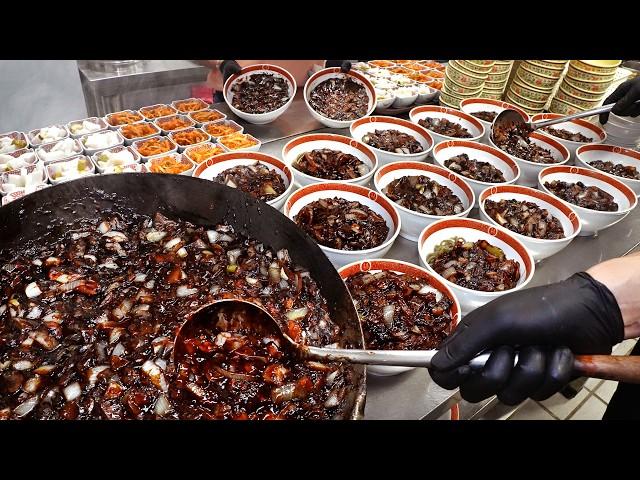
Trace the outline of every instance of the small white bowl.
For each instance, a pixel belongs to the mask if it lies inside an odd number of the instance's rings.
[[[286,70],[276,65],[264,64],[257,64],[243,68],[240,72],[229,77],[225,83],[223,89],[224,98],[231,111],[239,117],[250,123],[257,124],[266,124],[275,120],[285,112],[291,105],[295,96],[297,89],[295,78]],[[233,106],[233,92],[231,87],[238,81],[251,75],[265,73],[271,74],[277,77],[284,78],[288,85],[289,93],[289,98],[285,104],[277,109],[266,113],[257,114],[247,113],[240,110]]]
[[[104,131],[109,129],[109,126],[106,122],[102,117],[89,117],[83,119],[75,120],[67,123],[66,127],[69,133],[72,138],[79,138],[87,133],[86,132],[78,133],[74,133],[72,130],[72,126],[77,125],[77,124],[82,125],[84,121],[87,121],[99,125],[100,129],[89,133],[96,133]]]
[[[201,127],[206,123],[207,123],[224,120],[227,118],[227,115],[221,112],[216,109],[210,108],[196,112],[189,112],[188,117],[195,123],[194,127],[195,126],[199,128]],[[215,112],[220,115],[220,117],[214,120],[210,120],[205,122],[197,120],[198,119],[194,118],[194,114],[203,112],[206,111],[210,111]]]
[[[79,139],[74,139],[66,138],[54,143],[50,143],[37,148],[36,150],[36,154],[39,160],[45,164],[50,162],[55,161],[66,159],[79,155],[83,154],[83,145],[81,144]],[[68,142],[73,141],[73,151],[69,154],[59,158],[51,159],[47,159],[44,154],[48,154],[59,142]]]
[[[520,175],[520,169],[515,161],[503,151],[491,146],[465,140],[450,140],[452,141],[441,142],[436,145],[433,150],[433,155],[436,164],[448,170],[444,163],[451,158],[466,153],[470,159],[489,163],[502,172],[506,182],[500,183],[494,183],[479,181],[460,175],[464,180],[472,189],[475,195],[476,201],[475,206],[478,207],[478,199],[481,192],[486,188],[495,185],[503,185],[514,184],[518,179]]]
[[[196,123],[193,119],[188,116],[181,114],[176,114],[163,117],[159,117],[155,119],[152,123],[161,131],[163,135],[170,135],[171,133],[193,127],[197,127]],[[163,123],[174,118],[180,118],[181,120],[185,120],[189,123],[187,125],[176,129],[170,130],[162,127]]]
[[[171,154],[176,153],[179,147],[168,137],[162,137],[160,138],[165,139],[171,144],[171,149],[167,151],[160,154],[151,155],[147,156],[143,155],[138,149],[144,143],[150,139],[135,141],[131,146],[135,152],[140,155],[142,162],[147,162],[151,158],[159,156],[165,156]]]
[[[238,149],[233,149],[229,147],[224,143],[226,138],[230,136],[230,135],[219,137],[216,139],[217,143],[230,152],[241,151],[256,151],[260,150],[262,144],[260,140],[253,136],[247,133],[243,133],[241,134],[253,140],[257,143],[251,146]],[[238,133],[240,132],[235,132]]]
[[[384,97],[376,92],[376,96],[377,100],[376,109],[385,109],[390,108],[395,101],[396,97],[392,95],[391,91],[386,92]]]
[[[339,267],[355,261],[384,257],[391,247],[399,234],[401,229],[401,222],[399,214],[392,203],[375,191],[358,185],[328,182],[326,183],[317,183],[305,186],[293,193],[285,203],[283,213],[293,221],[296,216],[305,205],[324,198],[331,199],[336,197],[359,202],[382,216],[389,228],[389,232],[385,241],[376,247],[364,250],[352,251],[340,250],[319,245],[334,266]]]
[[[376,107],[377,103],[375,89],[371,82],[363,75],[357,71],[351,70],[347,73],[343,73],[340,67],[333,67],[324,69],[317,72],[310,77],[305,84],[303,93],[305,103],[309,111],[314,118],[329,128],[348,128],[354,120],[336,120],[326,117],[313,109],[309,103],[309,97],[311,92],[321,83],[332,78],[343,78],[347,77],[364,86],[367,92],[369,101],[367,112],[364,117],[371,115]]]
[[[134,163],[141,163],[141,157],[139,153],[131,147],[129,146],[118,145],[118,146],[110,148],[111,149],[102,150],[92,155],[91,158],[95,166],[98,173],[104,173],[105,169],[109,169],[115,167],[112,165],[104,168],[98,160],[98,156],[104,153],[116,153],[125,150],[129,151],[133,157],[133,161],[122,165],[128,165]]]
[[[175,109],[182,114],[187,115],[190,113],[196,112],[208,109],[209,105],[201,99],[197,98],[189,98],[187,99],[177,100],[172,102],[171,105]],[[191,101],[195,101],[199,103],[199,108],[196,110],[182,110],[179,108],[182,103]]]
[[[137,111],[143,117],[146,122],[152,122],[158,118],[166,116],[170,116],[179,113],[175,108],[170,105],[166,104],[156,104],[149,106],[142,107]],[[156,116],[152,117],[147,116],[148,112],[153,109],[161,106],[168,107],[169,111],[163,115]]]
[[[222,124],[229,126],[235,129],[235,133],[244,133],[244,127],[232,120],[224,119],[223,120],[219,120],[202,124],[201,128],[210,135],[212,139],[216,139],[221,137],[225,135],[213,135],[207,130],[207,126],[211,125]]]
[[[420,235],[418,243],[418,250],[420,261],[427,269],[431,273],[435,275],[454,292],[460,303],[463,316],[475,309],[501,296],[524,288],[532,280],[535,269],[534,259],[524,245],[511,234],[488,223],[468,218],[457,218],[455,219],[442,219],[427,226]],[[468,241],[474,242],[483,239],[504,251],[506,258],[518,261],[520,266],[520,278],[514,288],[500,292],[485,292],[462,287],[441,277],[426,261],[427,255],[431,254],[442,241],[454,238],[461,237]]]
[[[329,182],[350,184],[365,185],[370,181],[379,165],[377,155],[372,148],[354,139],[340,135],[325,133],[316,133],[297,137],[290,141],[283,147],[281,156],[285,163],[293,170],[296,183],[302,186],[330,181]],[[309,152],[315,149],[323,149],[325,148],[335,150],[355,156],[369,168],[369,172],[362,176],[354,179],[344,180],[327,180],[322,178],[309,175],[297,169],[294,165],[297,159],[304,153]]]
[[[394,90],[395,99],[393,103],[393,108],[404,108],[415,103],[418,97],[418,93],[414,90],[409,87],[402,87]],[[400,90],[406,90],[413,92],[409,95],[405,95],[401,96],[398,92]]]
[[[618,205],[618,211],[598,211],[578,206],[561,200],[572,208],[579,215],[582,225],[580,236],[592,236],[624,219],[637,205],[637,198],[634,191],[615,177],[596,170],[572,166],[552,166],[544,169],[539,173],[538,188],[543,191],[553,195],[553,193],[545,187],[544,183],[557,180],[569,183],[583,182],[587,186],[595,186],[611,194]]]
[[[195,177],[213,181],[216,176],[225,170],[241,165],[252,165],[258,162],[263,165],[279,174],[282,178],[286,186],[285,190],[282,194],[266,203],[276,209],[280,210],[293,189],[294,184],[292,171],[285,163],[273,156],[258,152],[239,151],[220,154],[208,159],[197,165],[193,175]]]
[[[377,154],[380,167],[392,162],[401,161],[425,161],[429,155],[434,145],[434,139],[430,132],[426,129],[409,121],[399,118],[384,116],[367,116],[354,121],[350,127],[350,133],[353,138],[360,142],[367,133],[373,132],[377,129],[382,130],[394,129],[412,136],[423,146],[423,152],[408,154],[390,152],[366,145]]]
[[[7,171],[0,174],[0,195],[9,195],[16,191],[24,191],[30,189],[47,182],[47,177],[44,164],[40,162],[19,169]]]
[[[574,133],[580,133],[587,137],[592,139],[592,142],[580,142],[565,140],[550,134],[542,129],[536,130],[540,133],[552,137],[566,147],[570,153],[570,161],[568,164],[572,163],[576,157],[576,150],[580,147],[586,145],[594,145],[603,143],[607,140],[607,135],[604,129],[592,123],[582,119],[576,119],[571,121],[565,122],[551,126],[550,128],[561,129]],[[558,118],[562,117],[562,114],[548,113],[540,113],[533,116],[531,121],[536,122]]]
[[[191,167],[177,175],[192,176],[196,165],[193,161],[189,159],[184,155],[180,153],[174,152],[169,152],[150,157],[148,158],[146,167],[150,173],[158,173],[151,170],[153,164],[155,160],[168,156],[172,157],[182,163],[186,164]]]
[[[610,174],[591,166],[588,162],[596,160],[609,161],[615,164],[622,164],[628,166],[634,166],[640,172],[640,155],[637,151],[616,146],[610,145],[603,145],[585,144],[577,149],[576,156],[576,165],[582,167],[594,170],[611,176],[623,183],[632,189],[637,196],[640,196],[640,180],[630,179]]]
[[[83,155],[79,155],[74,157],[66,159],[54,161],[47,164],[45,167],[46,174],[49,182],[54,185],[62,183],[95,174],[95,165],[88,156]],[[70,168],[77,168],[78,161],[82,159],[88,167],[82,174],[71,176],[65,176],[61,178],[54,178],[54,171],[64,165]]]
[[[211,136],[206,132],[203,129],[192,127],[187,128],[171,132],[168,136],[177,146],[178,152],[181,153],[185,151],[188,147],[204,143],[211,142]],[[193,131],[198,131],[206,136],[199,142],[187,145],[182,145],[178,144],[175,140],[175,135],[179,134],[192,132]]]
[[[152,137],[161,135],[161,129],[156,125],[154,123],[146,122],[153,130],[153,132],[143,136],[139,137],[135,137],[130,139],[124,136],[123,129],[127,127],[127,125],[124,125],[118,128],[117,131],[121,136],[124,140],[124,145],[127,146],[131,145],[134,142],[140,140],[147,139]]]
[[[402,224],[400,236],[414,242],[418,241],[419,234],[426,226],[441,218],[448,218],[467,217],[475,203],[475,196],[471,187],[464,181],[462,177],[442,167],[422,162],[395,162],[384,166],[379,169],[374,178],[375,189],[388,200],[393,203],[401,218]],[[397,204],[386,195],[383,190],[392,181],[407,176],[417,176],[423,175],[451,189],[456,196],[461,200],[464,209],[461,213],[447,216],[430,215],[415,211]]]
[[[38,158],[34,150],[30,148],[24,148],[8,153],[0,154],[0,173],[21,168],[23,166],[27,166],[32,165],[38,162]],[[27,155],[19,162],[16,160],[23,155]]]
[[[90,156],[94,154],[99,151],[111,148],[118,145],[123,145],[125,141],[124,137],[116,130],[115,135],[114,143],[98,148],[87,148],[84,143],[89,136],[104,135],[115,133],[109,130],[81,136],[78,140],[82,146],[84,151],[85,155]]]
[[[450,310],[452,321],[451,327],[448,333],[451,334],[459,322],[461,315],[461,311],[459,302],[454,293],[442,280],[425,269],[407,262],[391,259],[371,259],[362,261],[353,262],[342,267],[338,271],[342,279],[345,281],[350,277],[361,272],[367,272],[376,273],[382,271],[390,271],[396,273],[411,275],[418,278],[426,280],[430,287],[449,298],[453,303]],[[413,369],[418,367],[371,365],[367,365],[367,372],[379,376],[387,376],[396,375]]]
[[[44,128],[56,127],[62,132],[62,136],[46,141],[46,142],[39,138],[38,135],[42,129],[40,128],[29,131],[27,135],[29,139],[29,144],[35,147],[55,143],[66,138],[70,136],[70,133],[65,125],[57,124],[59,125],[53,125]]]
[[[498,185],[485,189],[479,196],[480,207],[479,212],[480,219],[493,224],[502,229],[506,230],[520,240],[529,251],[536,262],[553,255],[565,248],[579,233],[581,229],[581,222],[576,212],[555,196],[546,193],[532,188],[516,185]],[[484,204],[487,199],[498,202],[502,199],[532,202],[545,209],[560,221],[566,238],[558,239],[541,239],[529,237],[512,231],[502,226],[486,213]]]
[[[122,113],[136,114],[140,116],[140,119],[133,123],[137,123],[145,121],[145,116],[141,115],[139,111],[135,110],[123,110],[121,111],[108,114],[103,117],[110,130],[116,130],[122,125],[114,125],[110,122],[112,122],[112,116]]]
[[[553,164],[538,163],[518,158],[506,152],[503,152],[518,164],[521,174],[516,184],[527,186],[536,187],[539,172],[549,166],[554,166],[566,164],[569,160],[570,156],[569,150],[556,139],[553,137],[539,133],[535,131],[530,134],[530,140],[534,143],[550,151],[552,156],[557,162]],[[490,145],[497,149],[502,151],[493,141],[490,137],[489,139]]]
[[[470,115],[476,112],[488,111],[491,112],[500,113],[506,109],[514,110],[520,114],[525,122],[529,122],[529,116],[524,110],[510,103],[499,100],[484,98],[468,98],[460,102],[460,110]],[[476,117],[486,130],[481,140],[485,144],[489,144],[489,136],[493,122],[488,122]]]
[[[444,118],[448,120],[459,124],[470,132],[472,138],[463,138],[451,137],[439,134],[429,129],[427,129],[433,138],[435,143],[447,140],[457,140],[480,141],[485,134],[485,129],[480,120],[468,114],[461,111],[446,107],[434,105],[425,105],[414,107],[410,112],[410,121],[416,124],[421,120],[428,117],[435,118]]]

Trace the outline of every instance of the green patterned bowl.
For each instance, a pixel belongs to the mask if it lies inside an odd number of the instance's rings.
[[[600,99],[592,100],[587,100],[580,98],[574,96],[567,92],[560,86],[555,96],[559,100],[576,106],[581,108],[585,110],[595,107],[599,100]]]
[[[453,97],[443,91],[442,90],[439,99],[440,104],[444,106],[456,109],[459,109],[461,100],[463,100],[456,97]]]
[[[497,92],[495,93],[492,91],[483,90],[480,95],[480,98],[485,98],[490,99],[501,100],[503,95],[503,92]]]
[[[516,79],[510,86],[511,91],[524,98],[532,102],[541,103],[546,103],[549,97],[551,92],[542,92],[523,84]]]
[[[463,92],[455,91],[451,90],[446,83],[443,87],[442,91],[446,93],[452,97],[456,97],[460,99],[471,98],[478,95],[482,91],[482,87],[472,90],[467,90]]]
[[[481,74],[487,74],[492,71],[495,64],[495,60],[458,60],[457,62],[465,68],[474,72]]]
[[[506,86],[507,80],[502,80],[504,81],[496,82],[488,82],[490,81],[485,82],[484,87],[487,88],[496,90],[498,89],[502,89]]]
[[[511,84],[506,92],[511,96],[511,98],[515,100],[519,106],[523,106],[532,109],[540,109],[544,107],[546,101],[540,101],[532,100],[523,96],[519,94],[514,91],[514,87],[518,86],[514,84]]]
[[[579,88],[575,87],[565,78],[559,87],[567,93],[575,97],[585,100],[589,101],[600,100],[602,97],[604,92],[592,92],[583,90]]]
[[[520,98],[508,91],[505,96],[505,100],[523,109],[527,114],[532,115],[542,112],[544,107],[538,107],[532,108],[519,103]]]
[[[562,63],[548,61],[546,60],[527,60],[528,63],[538,66],[542,68],[555,71],[558,70],[563,71],[567,61],[562,61]]]
[[[444,81],[444,85],[448,93],[455,95],[462,96],[467,96],[471,93],[472,95],[481,91],[483,87],[481,86],[472,88],[458,84],[450,78],[446,77]]]
[[[522,64],[516,72],[516,77],[520,79],[521,82],[525,84],[539,89],[546,90],[552,90],[555,85],[558,81],[558,78],[548,77],[534,73],[528,70]]]
[[[495,83],[500,82],[504,82],[508,80],[510,72],[510,70],[508,70],[504,72],[495,73],[493,72],[488,74],[487,81],[488,82]]]
[[[555,113],[566,115],[571,115],[583,111],[578,107],[574,106],[564,102],[556,98],[553,98],[550,104],[549,111]]]
[[[471,88],[476,88],[481,87],[484,83],[486,79],[486,75],[480,76],[473,74],[469,74],[463,71],[454,65],[452,62],[449,62],[446,68],[446,77],[448,77],[455,81],[455,83]]]
[[[500,64],[496,63],[492,69],[490,73],[491,74],[495,74],[506,73],[510,72],[511,69],[513,65],[513,63],[505,64]]]
[[[467,61],[461,60],[452,60],[448,63],[453,65],[454,67],[464,73],[472,75],[484,77],[490,72],[491,68],[482,67],[478,67],[468,63]]]
[[[563,70],[561,69],[551,69],[530,63],[530,61],[525,61],[520,65],[532,73],[546,77],[558,79],[561,75]]]
[[[575,67],[586,72],[596,73],[602,75],[608,75],[615,74],[617,67],[621,64],[621,60],[576,60],[571,62]]]
[[[564,82],[570,85],[583,91],[587,91],[593,93],[602,94],[606,92],[610,85],[611,85],[612,81],[602,82],[593,82],[578,80],[572,78],[568,76],[564,77]]]
[[[575,66],[574,61],[571,61],[568,70],[567,75],[574,79],[583,81],[600,82],[610,82],[613,80],[615,73],[606,75],[598,74],[592,72],[588,72],[580,69]]]

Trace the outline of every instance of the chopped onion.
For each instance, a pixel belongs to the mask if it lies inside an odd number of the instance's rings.
[[[286,313],[288,320],[296,320],[302,318],[303,318],[307,315],[308,311],[308,307],[304,307],[302,308],[295,309],[287,312]]]
[[[143,282],[146,280],[147,276],[146,274],[140,273],[136,275],[134,279],[134,282]]]
[[[166,370],[167,364],[165,360],[163,359],[156,359],[155,362],[162,370]]]
[[[152,340],[152,345],[154,353],[157,354],[162,351],[165,347],[165,345],[169,342],[169,338],[165,336],[159,336]]]
[[[164,249],[166,250],[170,250],[182,242],[182,239],[178,237],[177,237],[170,240],[164,245]]]
[[[120,356],[125,353],[125,348],[122,343],[118,343],[114,348],[112,352],[112,355],[115,356]]]
[[[277,256],[278,260],[289,263],[291,262],[291,259],[289,253],[287,249],[282,249],[277,252]]]
[[[111,226],[108,222],[104,221],[100,223],[100,224],[98,227],[98,231],[102,234],[104,234],[108,232],[111,228]]]
[[[36,376],[29,378],[25,383],[23,387],[23,390],[28,393],[35,393],[38,389],[42,383],[42,379],[40,377],[36,375]]]
[[[62,323],[62,319],[60,313],[58,312],[52,312],[50,313],[49,313],[43,317],[43,322],[47,323],[51,322],[59,324]]]
[[[384,322],[389,328],[391,327],[393,323],[393,319],[395,311],[395,305],[386,305],[383,309],[383,318]]]
[[[132,301],[128,299],[124,299],[119,306],[112,310],[112,314],[119,320],[126,316],[127,314],[130,310],[132,306]]]
[[[337,393],[333,390],[323,405],[327,408],[336,407],[339,403],[339,401]]]
[[[40,366],[34,370],[34,374],[35,373],[39,375],[46,375],[50,373],[57,367],[54,365],[42,365]]]
[[[18,371],[22,371],[31,369],[33,365],[31,361],[25,360],[21,360],[14,362],[13,367],[13,368]]]
[[[295,397],[296,389],[296,383],[289,383],[284,385],[277,387],[272,390],[271,397],[272,401],[276,404],[291,400]]]
[[[166,232],[158,231],[153,231],[148,233],[147,232],[146,238],[148,242],[155,243],[161,241],[167,234]]]
[[[34,336],[34,340],[38,342],[41,345],[47,350],[52,350],[56,348],[59,344],[56,339],[45,332],[38,331]]]
[[[327,385],[331,386],[334,382],[338,374],[339,370],[335,370],[327,375],[326,380]]]
[[[217,242],[220,236],[220,234],[216,231],[213,230],[209,230],[205,233],[207,233],[208,239],[211,244],[213,244]]]
[[[42,309],[38,306],[34,306],[28,314],[27,317],[29,319],[36,319],[40,317],[42,313]]]
[[[281,267],[280,272],[281,279],[285,280],[289,280],[289,278],[284,270],[284,268],[282,268]]]
[[[16,417],[20,418],[25,416],[31,412],[38,402],[38,397],[34,396],[25,401],[16,407],[13,412]]]
[[[119,267],[116,263],[111,260],[108,260],[108,261],[102,264],[98,265],[97,269],[98,268],[105,268],[112,269],[114,270],[119,268]]]
[[[158,365],[151,360],[147,360],[142,366],[143,371],[149,378],[153,385],[160,389],[161,391],[165,392],[168,390],[168,386],[162,371]]]
[[[428,285],[423,285],[417,293],[421,295],[424,295],[429,293],[433,291],[431,287]]]
[[[176,291],[176,295],[179,297],[183,297],[193,295],[197,293],[199,289],[195,288],[189,289],[186,285],[182,285],[178,287]]]
[[[128,240],[128,238],[124,233],[116,231],[109,231],[105,233],[104,232],[103,237],[105,237],[110,238],[112,241],[117,242],[124,242]]]
[[[87,375],[88,379],[90,385],[95,385],[98,375],[104,370],[109,368],[109,366],[103,365],[102,366],[98,366],[91,368],[87,371]]]
[[[146,282],[144,286],[149,289],[153,289],[155,285],[155,280],[151,280],[147,282]]]
[[[187,256],[188,254],[187,250],[183,247],[182,247],[177,251],[177,255],[181,258],[183,258]]]
[[[40,259],[36,259],[32,261],[32,264],[36,266],[40,266],[42,265],[42,261]]]
[[[224,376],[231,379],[241,381],[256,381],[256,377],[250,375],[232,372],[229,371],[217,366],[212,367],[219,373]]]
[[[98,262],[97,261],[97,258],[93,255],[84,255],[83,258],[92,261],[94,263]]]
[[[156,401],[154,408],[154,413],[159,416],[163,416],[167,414],[167,413],[171,411],[172,407],[169,401],[165,395],[161,394]]]
[[[255,278],[248,276],[246,276],[245,279],[248,284],[253,286],[259,283],[259,280]]]
[[[82,393],[80,385],[77,381],[63,388],[63,394],[67,401],[72,401],[79,397]]]
[[[224,242],[230,242],[234,240],[235,239],[231,236],[227,234],[223,234],[219,236],[219,241]]]
[[[242,250],[240,249],[235,249],[227,252],[227,257],[228,255],[229,262],[231,265],[235,265],[237,263],[237,259],[242,252]]]

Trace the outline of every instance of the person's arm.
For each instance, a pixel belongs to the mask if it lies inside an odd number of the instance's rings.
[[[440,386],[450,389],[460,387],[462,397],[469,401],[476,402],[496,394],[503,403],[514,405],[529,397],[542,401],[560,390],[571,380],[574,354],[609,354],[613,346],[624,339],[640,335],[640,301],[637,293],[640,289],[640,254],[601,263],[584,272],[575,274],[565,281],[509,293],[469,313],[460,323],[452,335],[445,340],[432,360],[431,376]],[[486,350],[491,350],[492,354],[482,370],[471,370],[467,364],[472,357]],[[519,352],[519,363],[514,367],[515,351]]]

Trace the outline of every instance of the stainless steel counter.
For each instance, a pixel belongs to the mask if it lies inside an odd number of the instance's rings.
[[[461,399],[456,391],[446,391],[435,384],[424,369],[417,369],[391,377],[368,376],[365,419],[437,419]],[[587,268],[599,262],[635,251],[640,245],[640,210],[636,209],[622,221],[593,238],[577,237],[566,249],[536,265],[535,275],[529,286],[544,285],[564,279],[573,273]],[[349,136],[349,129],[329,129],[313,119],[307,110],[302,98],[299,94],[287,112],[273,123],[261,126],[247,124],[236,117],[225,104],[218,104],[214,107],[226,113],[231,119],[246,126],[244,130],[263,141],[262,152],[281,157],[282,147],[294,136],[305,133],[320,132],[331,132]],[[417,244],[399,236],[387,256],[419,264]],[[460,409],[474,414],[483,406],[478,404],[477,408]],[[469,217],[478,218],[475,208]]]

